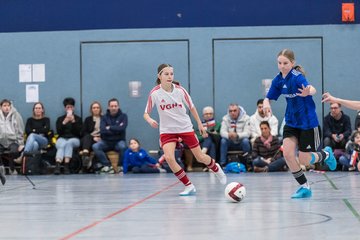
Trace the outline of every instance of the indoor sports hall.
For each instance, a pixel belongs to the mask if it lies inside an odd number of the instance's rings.
[[[214,109],[214,121],[221,122],[229,113],[229,104],[239,105],[249,117],[257,111],[257,101],[266,97],[272,81],[279,73],[278,53],[283,49],[291,49],[296,55],[296,63],[305,69],[307,79],[317,91],[312,97],[321,130],[325,119],[331,110],[330,104],[322,102],[322,96],[328,92],[337,97],[360,101],[358,68],[360,61],[360,2],[351,0],[255,0],[249,1],[227,0],[218,1],[150,0],[119,1],[115,0],[64,0],[58,1],[36,0],[1,0],[0,5],[0,102],[6,99],[22,118],[25,130],[26,120],[34,116],[34,103],[41,102],[46,110],[44,114],[49,119],[51,139],[47,147],[38,152],[45,153],[49,171],[38,175],[23,175],[21,171],[21,157],[16,164],[17,174],[10,175],[8,159],[2,162],[2,154],[10,150],[1,147],[9,138],[3,121],[7,116],[0,103],[0,174],[3,164],[6,168],[6,184],[0,186],[0,239],[64,239],[146,239],[192,239],[196,240],[249,239],[359,239],[360,215],[360,190],[359,171],[342,171],[341,166],[335,171],[305,171],[313,196],[307,199],[290,199],[298,185],[291,172],[227,173],[227,183],[236,182],[245,185],[246,195],[238,204],[228,201],[224,193],[226,185],[221,185],[214,174],[202,170],[185,172],[198,191],[195,196],[178,196],[185,186],[171,173],[147,174],[120,173],[112,174],[79,173],[54,175],[56,146],[59,135],[57,119],[65,114],[63,100],[69,98],[74,100],[72,112],[84,121],[91,113],[91,104],[95,101],[102,106],[102,114],[107,113],[109,99],[117,98],[121,112],[127,115],[126,142],[133,138],[139,139],[144,150],[154,153],[159,151],[159,129],[153,128],[144,119],[144,111],[149,100],[149,93],[156,85],[159,64],[173,65],[174,80],[189,94],[201,118],[203,109],[208,106]],[[271,104],[272,114],[278,118],[279,128],[286,114],[287,100],[282,96]],[[351,119],[351,130],[357,129],[356,120],[360,121],[360,109],[354,110],[344,107],[341,111]],[[150,116],[159,121],[156,107]],[[201,125],[191,116],[194,128]],[[21,155],[20,148],[13,148]],[[76,147],[74,152],[81,154]]]

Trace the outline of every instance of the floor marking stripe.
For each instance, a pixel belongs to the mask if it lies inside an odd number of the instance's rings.
[[[323,174],[328,181],[335,190],[339,190],[332,180],[330,179],[326,173]]]
[[[60,238],[60,240],[67,240],[72,238],[87,230],[92,228],[101,223],[111,218],[136,206],[166,191],[171,188],[180,183],[181,182],[177,181],[176,182],[142,199],[117,211],[113,213],[112,213],[105,217],[86,226],[81,228],[78,230],[72,233],[71,233],[64,237]]]
[[[360,216],[359,214],[347,199],[343,199],[343,200],[345,204],[350,210],[353,214],[358,220],[360,223]]]

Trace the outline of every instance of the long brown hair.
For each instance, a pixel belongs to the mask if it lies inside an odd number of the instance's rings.
[[[167,67],[173,67],[169,64],[163,64],[165,63],[161,64],[158,66],[157,72],[158,70],[158,75],[160,75],[163,69]],[[156,80],[156,85],[159,85],[160,84],[160,80],[158,77]]]
[[[35,111],[34,113],[35,107],[35,106],[39,104],[42,108],[43,112],[42,111],[42,116],[40,117],[44,117],[45,115],[45,109],[43,103],[39,102],[35,102],[37,103],[34,103],[33,107],[32,112],[33,117],[35,117]]]
[[[90,114],[93,115],[92,109],[93,105],[98,104],[100,108],[100,117],[102,114],[102,107],[100,103],[101,102],[95,101],[93,101],[90,106]]]

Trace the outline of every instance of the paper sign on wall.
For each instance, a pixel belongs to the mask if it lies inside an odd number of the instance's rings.
[[[31,82],[32,80],[32,65],[30,64],[19,64],[19,82]]]
[[[19,80],[20,84],[22,82],[45,82],[45,64],[19,64]]]
[[[39,101],[39,85],[37,84],[27,84],[26,87],[26,102],[29,103],[34,103]]]
[[[45,82],[45,64],[33,64],[32,67],[32,81],[35,82]]]

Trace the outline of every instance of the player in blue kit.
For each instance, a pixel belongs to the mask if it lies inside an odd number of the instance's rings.
[[[295,59],[294,52],[289,49],[284,49],[277,55],[278,68],[280,72],[273,80],[268,93],[263,103],[263,107],[264,111],[267,115],[271,114],[270,100],[277,100],[280,95],[284,95],[286,99],[287,104],[285,116],[285,120],[286,124],[284,128],[283,139],[284,156],[288,166],[297,182],[300,184],[300,188],[292,195],[292,198],[308,198],[312,196],[312,192],[300,164],[307,165],[324,161],[329,166],[330,170],[335,170],[337,165],[331,148],[327,147],[323,150],[316,152],[320,145],[321,139],[321,133],[318,120],[315,109],[315,104],[312,97],[316,92],[316,89],[308,83],[304,75],[303,67],[299,66],[295,66]],[[299,156],[299,163],[296,158],[297,148]]]

